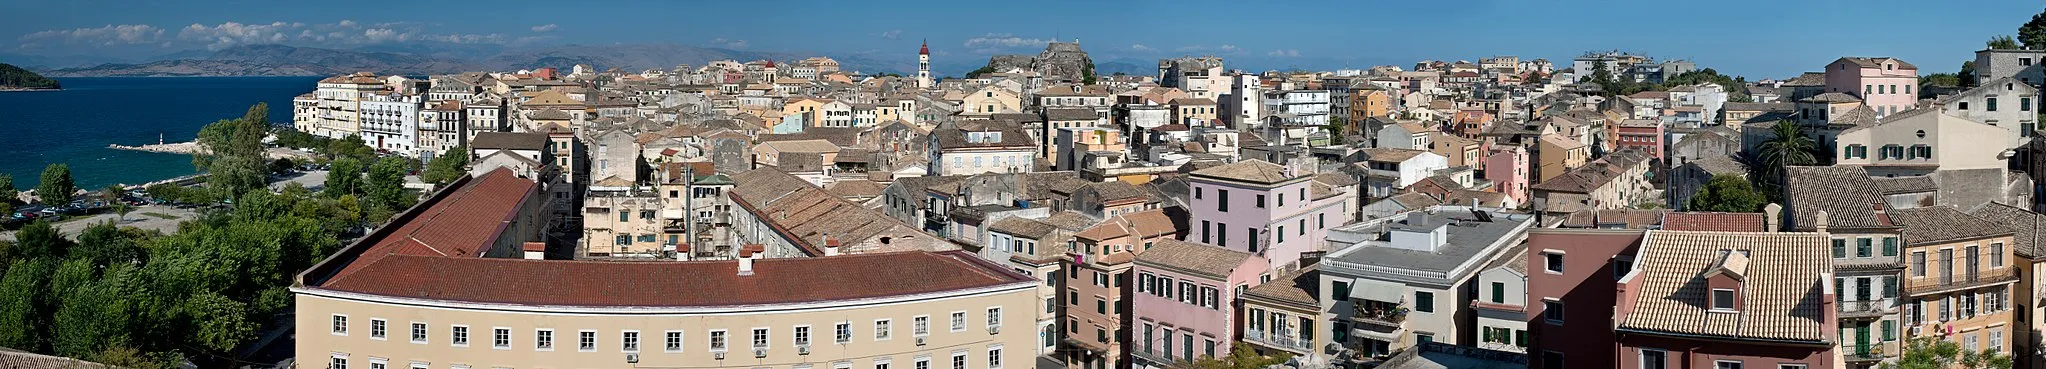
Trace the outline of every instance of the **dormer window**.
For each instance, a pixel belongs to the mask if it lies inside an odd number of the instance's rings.
[[[1712,310],[1719,311],[1733,311],[1735,308],[1736,291],[1732,289],[1713,289],[1711,299],[1712,299],[1711,306]]]

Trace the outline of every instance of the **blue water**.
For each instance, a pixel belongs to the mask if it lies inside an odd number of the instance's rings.
[[[114,183],[134,184],[196,173],[188,155],[153,153],[108,149],[109,144],[139,145],[156,143],[160,133],[167,142],[190,141],[204,125],[223,119],[239,118],[255,102],[268,102],[272,123],[288,124],[291,118],[291,98],[314,90],[318,77],[198,77],[194,78],[58,78],[66,90],[49,92],[0,92],[0,173],[13,175],[15,186],[24,189],[33,188],[46,164],[65,163],[70,166],[75,181],[81,188],[96,189]]]

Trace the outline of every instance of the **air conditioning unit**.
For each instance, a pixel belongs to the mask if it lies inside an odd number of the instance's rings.
[[[639,355],[636,353],[627,353],[626,356],[626,363],[631,364],[635,364],[639,362]]]
[[[990,334],[999,334],[1000,330],[1000,325],[990,325],[992,326],[987,326],[986,330]]]
[[[796,348],[799,355],[810,355],[810,345],[797,345]]]
[[[724,360],[726,356],[726,352],[722,351],[715,351],[717,352],[713,352],[715,361],[716,360]]]
[[[767,349],[763,348],[753,348],[753,353],[756,358],[765,358],[767,354]]]
[[[927,343],[927,336],[916,336],[915,339],[915,346],[925,346]]]

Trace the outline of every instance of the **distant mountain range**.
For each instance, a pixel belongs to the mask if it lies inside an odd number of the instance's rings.
[[[799,52],[760,52],[661,44],[623,45],[567,45],[527,48],[505,48],[493,46],[425,45],[389,46],[348,50],[272,45],[237,46],[212,52],[183,52],[166,55],[156,60],[99,64],[90,66],[31,68],[53,77],[174,76],[325,76],[367,71],[383,74],[412,75],[444,74],[471,71],[506,71],[552,67],[565,69],[581,63],[599,69],[618,68],[622,70],[666,69],[681,64],[700,66],[716,60],[735,60],[746,61],[766,59],[789,62],[823,54]],[[828,55],[839,61],[842,69],[876,73],[914,74],[914,56],[852,55]],[[74,59],[28,59],[58,65],[80,65]]]

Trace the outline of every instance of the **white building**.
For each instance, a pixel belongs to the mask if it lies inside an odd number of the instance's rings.
[[[1319,126],[1327,124],[1330,113],[1330,93],[1325,90],[1280,90],[1263,92],[1263,113],[1272,118],[1264,123],[1292,126]]]
[[[2031,132],[2037,130],[2040,110],[2038,88],[2011,77],[2003,77],[1954,95],[1939,98],[1941,113],[2001,128],[2008,131],[2006,148],[2015,147]]]
[[[416,156],[419,128],[419,113],[421,109],[422,100],[420,96],[394,95],[372,95],[366,100],[361,102],[361,138],[366,145],[378,150],[408,156]]]
[[[1263,117],[1263,88],[1257,75],[1234,75],[1230,81],[1230,93],[1217,100],[1226,114],[1222,117],[1224,122],[1234,129],[1243,130]]]

